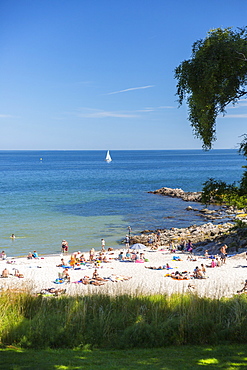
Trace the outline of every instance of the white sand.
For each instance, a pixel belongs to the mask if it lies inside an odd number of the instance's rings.
[[[180,252],[174,255],[180,257],[183,261],[173,261],[173,255],[166,250],[152,251],[144,250],[145,257],[150,261],[144,263],[122,262],[112,259],[110,263],[101,263],[98,272],[101,277],[108,277],[113,274],[132,277],[129,281],[108,282],[103,286],[84,285],[81,283],[73,283],[86,275],[92,277],[95,268],[87,268],[78,270],[68,269],[71,279],[70,283],[57,284],[53,283],[58,276],[58,273],[64,270],[60,267],[56,267],[61,261],[61,255],[39,257],[39,259],[28,260],[27,258],[8,258],[4,261],[0,261],[0,275],[5,267],[14,275],[14,268],[18,269],[24,276],[24,278],[19,278],[11,275],[7,278],[0,278],[0,290],[13,289],[27,289],[34,293],[38,293],[43,289],[51,288],[53,287],[66,289],[66,294],[76,294],[83,295],[89,292],[102,292],[110,294],[133,293],[142,293],[146,294],[151,293],[171,294],[172,293],[192,291],[196,292],[201,296],[205,296],[219,298],[223,296],[230,297],[243,287],[244,282],[247,277],[247,262],[245,258],[245,254],[227,258],[226,264],[220,267],[212,268],[207,268],[206,275],[206,279],[194,279],[178,281],[174,280],[170,277],[165,277],[166,274],[175,271],[187,271],[192,273],[195,267],[211,263],[211,259],[206,259],[201,257],[197,257],[197,261],[187,261],[188,255]],[[168,261],[173,270],[152,270],[144,267],[165,265]],[[113,255],[108,254],[108,257],[113,258],[118,256],[119,251],[115,250]],[[70,256],[64,256],[65,262],[69,262]],[[191,288],[187,287],[190,285],[194,286]],[[85,256],[89,255],[85,252]]]

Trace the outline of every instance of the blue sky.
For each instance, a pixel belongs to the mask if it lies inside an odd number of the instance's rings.
[[[69,149],[74,150],[101,149],[176,149],[201,148],[201,142],[194,138],[187,116],[187,106],[178,109],[174,69],[184,60],[190,57],[192,44],[197,40],[205,37],[209,30],[218,27],[242,27],[246,25],[247,1],[233,0],[102,0],[1,0],[0,5],[0,133],[0,149]],[[217,119],[217,139],[213,148],[234,148],[241,140],[240,135],[247,132],[247,99],[233,108],[228,108],[226,117]]]

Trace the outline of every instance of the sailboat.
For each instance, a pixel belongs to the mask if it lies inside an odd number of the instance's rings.
[[[112,161],[112,158],[111,158],[109,150],[108,149],[105,160],[108,164],[109,163]]]

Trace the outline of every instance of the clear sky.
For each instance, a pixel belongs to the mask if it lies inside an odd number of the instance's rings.
[[[247,15],[247,0],[58,0],[0,0],[0,149],[69,149],[73,150],[102,149],[118,150],[127,149],[176,149],[201,148],[201,142],[194,138],[187,116],[187,106],[178,109],[174,69],[184,60],[190,58],[192,44],[197,40],[205,37],[209,30],[219,27],[242,27],[246,25]],[[247,132],[247,100],[233,108],[227,109],[227,115],[217,119],[217,140],[213,148],[234,148],[241,140],[240,135]]]

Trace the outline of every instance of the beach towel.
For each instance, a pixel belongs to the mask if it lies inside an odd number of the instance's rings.
[[[173,256],[173,258],[172,259],[177,261],[181,261],[180,257],[178,256]]]
[[[65,282],[65,281],[66,280],[57,278],[54,282],[56,284],[61,284]]]

